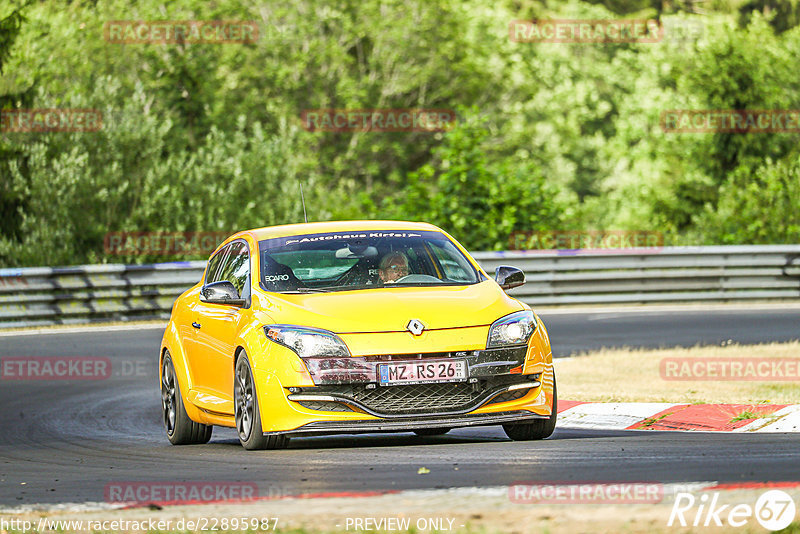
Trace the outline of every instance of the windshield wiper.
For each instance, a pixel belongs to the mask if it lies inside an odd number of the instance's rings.
[[[302,294],[311,293],[322,293],[329,292],[330,288],[315,288],[303,287],[299,287],[291,290],[281,291],[281,293],[304,293]]]
[[[291,294],[295,293],[304,294],[333,292],[359,290],[368,289],[377,289],[397,287],[425,287],[448,286],[453,286],[466,285],[466,282],[440,281],[432,282],[411,282],[403,283],[367,284],[317,287],[302,287],[280,292]]]
[[[301,293],[305,294],[310,293],[323,293],[339,291],[355,290],[373,288],[383,287],[383,286],[371,284],[366,284],[362,285],[352,285],[334,286],[312,287],[301,287],[291,290],[284,291],[281,293]]]
[[[399,286],[410,287],[416,286],[420,287],[431,286],[442,286],[465,285],[469,285],[465,282],[461,282],[438,280],[440,281],[429,281],[431,282],[423,281],[401,282],[396,282],[391,284],[387,284],[383,287]]]
[[[330,292],[337,291],[359,290],[364,289],[368,289],[382,287],[382,286],[374,284],[360,284],[356,285],[329,286],[319,288]]]

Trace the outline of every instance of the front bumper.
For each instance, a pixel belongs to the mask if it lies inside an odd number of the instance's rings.
[[[383,418],[399,418],[411,416],[433,416],[466,414],[497,399],[515,400],[524,396],[531,390],[539,387],[539,374],[521,375],[528,347],[498,349],[405,355],[386,355],[348,360],[349,369],[342,369],[342,359],[326,359],[324,369],[319,364],[308,366],[316,387],[290,388],[289,400],[316,411],[357,412]],[[378,384],[380,364],[399,361],[410,362],[440,361],[458,359],[466,362],[468,377],[462,382],[403,384],[387,386]]]
[[[393,354],[388,351],[377,355],[352,357],[359,362],[355,367],[349,362],[332,362],[328,367],[309,365],[288,350],[271,345],[273,362],[295,361],[292,367],[281,365],[265,365],[254,368],[263,432],[267,434],[309,434],[404,431],[422,428],[454,427],[501,424],[550,417],[553,401],[553,368],[549,344],[543,326],[535,331],[529,346],[500,349],[476,349],[471,342],[462,344],[473,348],[458,350],[455,346],[439,343],[424,344],[453,352],[431,352],[419,354]],[[377,381],[380,363],[427,359],[465,358],[468,363],[468,381],[429,386],[421,385],[404,385],[382,386]],[[437,397],[434,392],[417,391],[405,396],[403,389],[452,389],[452,396]],[[275,349],[284,350],[288,353],[279,356]]]
[[[497,377],[518,383],[526,380],[528,387],[518,390],[494,392],[477,399],[476,403],[452,409],[433,409],[424,412],[377,415],[352,404],[345,411],[333,411],[318,405],[290,400],[289,387],[280,383],[275,374],[262,370],[254,370],[262,421],[262,428],[265,434],[376,432],[403,431],[419,428],[454,427],[498,424],[547,417],[551,414],[553,387],[553,373],[552,364],[545,364],[536,381],[533,376],[516,374]],[[347,406],[347,402],[327,402],[328,406],[334,405]],[[385,391],[404,386],[390,386],[381,388]],[[300,390],[315,390],[324,388],[304,387]],[[469,387],[468,382],[458,384]]]
[[[299,436],[320,435],[336,433],[348,433],[397,432],[428,428],[452,428],[493,425],[524,422],[539,419],[545,419],[549,416],[532,413],[527,411],[510,411],[506,412],[483,414],[473,414],[456,417],[443,417],[409,418],[387,421],[383,420],[367,421],[352,421],[345,423],[334,421],[320,421],[312,422],[292,431],[270,433],[291,436]]]
[[[288,399],[310,409],[321,411],[354,411],[383,418],[394,419],[407,417],[448,416],[466,414],[488,404],[519,399],[540,386],[539,375],[521,375],[517,374],[478,378],[473,376],[466,382],[387,386],[369,388],[358,385],[345,385],[298,388],[301,392],[289,394]]]

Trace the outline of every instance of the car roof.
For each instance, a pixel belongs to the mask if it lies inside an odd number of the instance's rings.
[[[231,236],[226,242],[246,234],[250,234],[256,241],[272,238],[330,232],[355,231],[390,230],[442,231],[441,229],[429,223],[381,220],[351,220],[349,221],[337,221],[302,223],[265,227],[243,231]]]

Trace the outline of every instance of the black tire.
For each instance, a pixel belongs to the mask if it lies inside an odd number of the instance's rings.
[[[513,424],[504,424],[503,428],[507,436],[511,439],[517,441],[541,440],[551,436],[555,429],[557,417],[557,391],[555,378],[554,374],[553,393],[553,403],[551,415],[546,419],[538,419],[529,423]]]
[[[179,385],[170,354],[166,351],[162,364],[161,394],[162,398],[162,418],[169,441],[174,445],[203,444],[207,443],[212,436],[213,426],[194,422],[188,416],[183,401]]]
[[[443,435],[449,432],[452,428],[426,428],[424,429],[418,429],[413,431],[416,435],[424,437],[435,436]]]
[[[236,428],[240,443],[247,450],[281,449],[287,447],[289,439],[281,435],[264,436],[262,429],[258,398],[255,387],[252,370],[246,353],[242,350],[237,357],[235,366],[234,387],[234,400]]]

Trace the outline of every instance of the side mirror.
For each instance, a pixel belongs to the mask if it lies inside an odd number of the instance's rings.
[[[231,282],[225,280],[208,284],[203,287],[200,292],[200,300],[207,303],[229,305],[240,307],[245,306],[245,299],[241,298],[237,290]]]
[[[517,268],[504,265],[496,267],[495,274],[495,280],[503,290],[508,290],[525,284],[526,280],[524,272]]]

